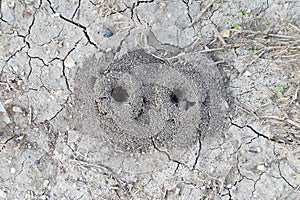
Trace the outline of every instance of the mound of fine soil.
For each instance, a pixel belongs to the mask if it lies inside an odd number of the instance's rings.
[[[82,132],[89,134],[102,134],[112,142],[126,149],[135,150],[146,149],[154,143],[158,145],[187,146],[194,142],[202,135],[220,135],[226,112],[226,106],[224,90],[221,75],[218,69],[208,57],[203,56],[195,62],[178,62],[167,64],[141,50],[135,50],[113,61],[103,58],[99,60],[93,57],[88,59],[78,72],[75,93],[77,100],[75,104],[76,113],[75,123]]]

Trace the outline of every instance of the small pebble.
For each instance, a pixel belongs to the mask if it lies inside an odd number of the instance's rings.
[[[25,18],[29,18],[32,14],[32,13],[26,10],[24,10],[22,14],[22,17]]]
[[[0,137],[4,135],[4,134],[5,133],[0,131]]]
[[[30,143],[26,143],[26,147],[29,149],[31,149],[32,145]]]
[[[50,16],[52,18],[56,18],[60,17],[60,13],[55,13]]]
[[[227,38],[231,37],[230,36],[230,30],[223,30],[223,32],[222,30],[220,34],[222,35],[222,37]]]
[[[37,165],[40,164],[40,160],[38,159],[39,160],[35,160],[34,163],[35,164]]]
[[[13,106],[12,108],[13,112],[18,113],[22,113],[23,112],[21,108],[16,106]]]
[[[64,61],[65,66],[69,68],[71,68],[75,66],[75,62],[72,57],[68,56]]]
[[[245,76],[250,77],[252,75],[247,69],[244,74]]]
[[[261,148],[259,147],[250,147],[249,150],[250,153],[260,153],[261,152]]]
[[[16,169],[15,168],[11,168],[10,170],[11,174],[15,174],[16,173]]]
[[[109,28],[104,28],[102,32],[103,36],[106,37],[110,37],[114,34],[113,33]]]
[[[266,169],[267,168],[263,165],[258,165],[257,168],[257,170],[261,171],[265,171]]]

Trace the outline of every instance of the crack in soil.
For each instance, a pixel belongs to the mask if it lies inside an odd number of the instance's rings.
[[[74,20],[74,18],[77,12],[78,17],[80,12],[78,11],[80,11],[81,1],[82,0],[78,0],[78,4],[73,14],[72,15],[71,19]]]
[[[8,57],[5,61],[6,63],[10,61],[13,57],[15,57],[17,53],[21,52],[26,46],[25,44],[23,47],[22,45],[22,47],[18,49]],[[2,69],[2,73],[4,68],[4,66]]]
[[[288,185],[294,189],[297,187],[295,186],[293,186],[285,177],[284,175],[283,177],[282,171],[280,165],[282,163],[279,162],[277,166],[278,166],[279,173],[281,177]]]
[[[186,6],[187,11],[187,15],[189,19],[189,22],[192,23],[192,18],[190,14],[190,8],[188,4],[189,4],[189,1],[182,0],[182,1]]]
[[[257,136],[252,138],[248,141],[247,142],[243,142],[238,146],[237,150],[230,154],[231,155],[235,155],[238,151],[239,153],[239,151],[244,145],[251,144],[255,139],[259,138],[259,135],[257,135]],[[237,127],[241,129],[243,129],[243,127],[239,127],[234,124],[231,122],[232,125]]]
[[[64,104],[61,109],[55,113],[53,117],[52,117],[47,121],[51,121],[57,117],[65,108]],[[66,102],[68,101],[67,99]]]
[[[65,71],[66,69],[65,61],[70,54],[74,51],[81,40],[81,39],[77,41],[72,49],[69,50],[65,57],[61,60],[62,62],[62,67],[63,65],[62,71],[63,77],[64,75],[66,85],[68,90],[71,94],[73,93],[71,89],[70,90],[70,86],[69,83],[68,78]]]
[[[10,141],[15,139],[17,136],[15,133],[13,136],[9,138],[3,143],[2,144],[1,142],[2,146],[0,149],[0,154],[6,146],[9,141],[10,143]]]
[[[121,40],[120,44],[116,50],[116,52],[119,52],[121,49],[123,44],[130,35],[132,30],[135,28],[133,27],[131,27],[128,31],[125,37]]]
[[[83,32],[88,41],[88,43],[92,45],[97,49],[99,49],[99,48],[95,42],[91,41],[90,37],[87,31],[87,27],[84,26],[78,22],[76,22],[71,19],[69,19],[65,17],[61,14],[56,12],[54,8],[53,9],[52,4],[50,0],[47,0],[47,1],[49,4],[49,6],[51,10],[54,14],[58,14],[61,19],[78,27],[83,30]]]
[[[202,135],[200,131],[200,130],[197,129],[198,135],[198,141],[199,145],[198,143],[198,149],[196,158],[192,168],[192,170],[195,170],[195,168],[197,164],[200,157],[202,145],[201,137]]]
[[[154,139],[152,139],[152,142],[154,149],[163,154],[167,156],[168,160],[178,164],[178,165],[182,165],[188,167],[183,163],[181,163],[181,162],[171,158],[169,154],[167,154],[169,153],[163,150],[159,149],[155,143]]]
[[[261,137],[268,140],[269,141],[270,141],[281,144],[283,143],[286,144],[285,142],[277,140],[273,137],[269,137],[261,133],[256,130],[251,126],[247,124],[248,125],[241,126],[243,125],[239,125],[233,122],[231,118],[231,124],[236,127],[240,129],[247,128],[249,129],[259,137],[254,138],[252,139],[257,139],[255,138]]]
[[[260,181],[261,177],[265,172],[261,172],[259,175],[258,179],[256,179],[253,186],[254,186],[254,189],[251,193],[251,198],[255,197],[254,196],[254,192],[256,191],[256,184]]]
[[[154,0],[150,0],[148,1],[140,1],[134,2],[132,6],[131,7],[127,7],[131,10],[131,19],[133,19],[134,13],[134,9],[136,8],[141,4],[147,3],[151,3],[155,1]],[[140,21],[138,17],[137,16],[138,20],[139,21]],[[125,5],[127,6],[126,3]]]

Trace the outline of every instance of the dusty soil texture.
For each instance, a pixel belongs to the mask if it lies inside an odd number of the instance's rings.
[[[254,0],[250,1],[234,0],[210,0],[205,1],[187,0],[176,1],[150,0],[143,1],[133,0],[59,0],[0,0],[0,200],[47,199],[134,199],[180,199],[184,200],[211,199],[233,200],[246,199],[298,199],[300,195],[300,70],[299,62],[300,48],[300,2],[296,0]]]

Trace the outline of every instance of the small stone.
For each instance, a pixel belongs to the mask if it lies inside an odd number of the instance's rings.
[[[12,108],[13,112],[18,113],[22,113],[23,112],[21,108],[17,106],[13,106]]]
[[[18,143],[21,142],[23,139],[25,135],[22,135],[18,137],[14,140]],[[17,126],[14,128],[17,129]]]
[[[35,164],[37,165],[40,164],[40,160],[38,159],[39,160],[35,160],[34,163]]]
[[[51,18],[56,18],[60,17],[60,13],[55,13],[51,15]]]
[[[283,7],[284,7],[284,9],[288,10],[289,8],[289,2],[285,3]]]
[[[200,187],[201,190],[203,191],[207,188],[204,186]]]
[[[12,104],[13,103],[13,99],[11,98],[9,99],[8,99],[4,101],[4,105]]]
[[[24,10],[22,14],[22,17],[25,18],[29,18],[32,14],[32,13],[26,10]]]
[[[18,87],[19,85],[20,87],[23,82],[23,80],[18,80],[17,83]]]
[[[232,189],[232,184],[228,184],[227,186],[226,184],[226,188],[230,189],[231,187]]]
[[[266,169],[265,165],[257,165],[257,170],[261,171],[265,171]]]
[[[11,168],[10,171],[11,174],[15,174],[16,173],[16,169],[15,168]]]
[[[260,153],[261,152],[261,148],[259,147],[250,147],[249,152],[254,153]]]
[[[65,66],[69,68],[71,68],[75,66],[75,61],[74,63],[73,57],[72,59],[69,55],[64,61]]]
[[[30,143],[26,143],[27,148],[30,149],[31,149],[32,145]]]
[[[252,75],[247,69],[244,73],[245,76],[250,77]]]
[[[37,147],[37,142],[34,142],[32,145],[33,149],[36,149]]]
[[[110,37],[114,34],[113,33],[109,28],[104,28],[102,32],[103,36],[106,37]]]
[[[226,30],[226,29],[222,31],[219,33],[223,36],[221,37],[228,38],[230,37],[230,30]]]
[[[4,134],[4,132],[0,131],[0,136],[1,138]]]

